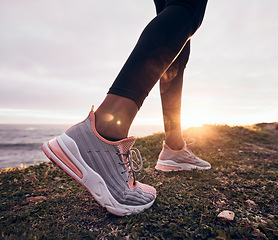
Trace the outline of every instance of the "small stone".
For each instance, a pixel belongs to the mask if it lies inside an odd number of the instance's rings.
[[[44,196],[38,196],[34,197],[30,197],[26,198],[26,200],[24,201],[28,202],[32,202],[37,203],[42,201],[46,199],[46,197]]]
[[[225,220],[232,221],[234,219],[235,215],[235,213],[231,211],[227,210],[222,211],[221,213],[219,213],[217,217],[220,218],[224,219]]]
[[[256,206],[256,203],[252,200],[249,199],[245,201],[248,207]]]

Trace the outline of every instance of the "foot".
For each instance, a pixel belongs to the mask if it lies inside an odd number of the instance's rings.
[[[167,146],[164,142],[162,151],[160,152],[158,160],[155,169],[158,170],[165,172],[178,171],[189,171],[195,169],[202,169],[200,170],[210,169],[211,167],[210,163],[207,162],[201,159],[196,156],[190,151],[185,143],[183,148],[182,149],[177,151],[173,150],[168,146]]]
[[[139,151],[131,148],[135,141],[134,137],[126,138],[116,142],[108,141],[99,135],[95,127],[95,117],[93,109],[87,118],[82,122],[70,128],[63,134],[42,145],[42,148],[47,157],[55,163],[87,189],[97,201],[111,213],[120,216],[135,214],[143,211],[148,208],[154,203],[156,196],[156,190],[150,186],[139,182],[135,180],[135,172],[141,171],[142,161]],[[141,164],[136,164],[137,168],[133,167],[133,162],[132,155],[141,161]]]

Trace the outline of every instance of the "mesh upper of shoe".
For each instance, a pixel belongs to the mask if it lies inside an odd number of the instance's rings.
[[[146,184],[144,184],[138,181],[135,182],[135,184],[133,184],[133,181],[130,181],[129,183],[129,187],[132,191],[133,190],[138,187],[142,189],[144,193],[145,192],[151,194],[154,196],[156,195],[156,191],[155,188],[152,187]]]
[[[106,184],[110,192],[119,203],[127,205],[143,205],[153,201],[156,195],[156,191],[153,187],[140,183],[136,181],[135,186],[130,187],[130,182],[132,178],[130,175],[131,168],[126,160],[125,153],[127,156],[136,139],[131,137],[115,142],[111,142],[101,137],[97,132],[95,128],[95,117],[93,111],[92,111],[86,120],[70,128],[66,133],[70,137],[76,142],[82,157],[89,167],[90,167],[102,177]]]
[[[171,160],[177,163],[185,163],[190,164],[201,167],[209,167],[210,165],[209,163],[201,159],[193,154],[188,148],[186,144],[186,142],[184,148],[178,151],[175,151],[171,149],[164,143],[163,146],[163,148],[159,155],[159,160]]]

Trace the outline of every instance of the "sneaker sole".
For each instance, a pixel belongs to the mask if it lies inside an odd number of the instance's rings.
[[[137,206],[124,205],[119,203],[111,194],[107,187],[106,183],[100,175],[88,166],[82,157],[80,153],[77,145],[73,139],[68,136],[64,133],[58,137],[53,139],[46,143],[42,144],[42,149],[45,154],[51,161],[57,165],[89,191],[94,198],[101,206],[106,208],[108,212],[118,216],[123,216],[133,214],[137,214],[149,208],[153,204],[155,200],[145,205]]]
[[[190,171],[196,169],[202,170],[206,170],[211,169],[211,166],[206,167],[202,167],[191,164],[183,163],[177,163],[171,160],[163,160],[163,161],[158,159],[157,164],[156,163],[155,169],[161,171],[165,172],[180,171]]]

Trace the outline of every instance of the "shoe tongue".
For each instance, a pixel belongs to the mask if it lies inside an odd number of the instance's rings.
[[[128,138],[120,141],[120,142],[118,146],[119,150],[121,153],[125,153],[128,152],[135,142],[135,138],[134,137],[130,137]]]

